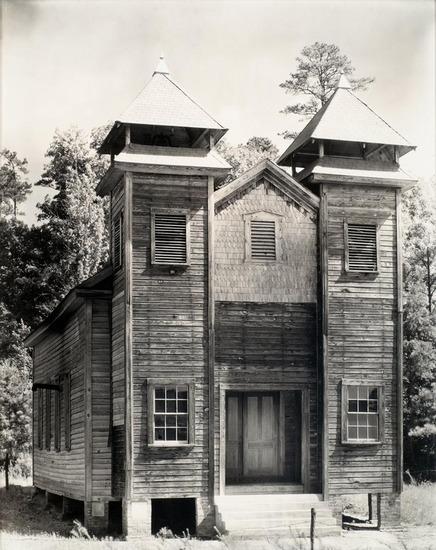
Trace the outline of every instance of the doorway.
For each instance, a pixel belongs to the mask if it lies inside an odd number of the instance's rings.
[[[291,390],[287,391],[250,391],[226,392],[226,484],[293,483],[301,483],[302,457],[301,458],[302,436],[301,391]]]

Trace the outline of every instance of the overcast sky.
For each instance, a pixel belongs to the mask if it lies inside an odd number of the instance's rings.
[[[267,136],[282,149],[286,146],[277,133],[295,126],[295,120],[278,112],[291,100],[278,86],[295,67],[295,58],[303,47],[317,41],[337,44],[352,60],[357,76],[373,76],[377,79],[368,92],[359,94],[373,109],[419,149],[403,158],[402,166],[414,175],[427,178],[435,173],[435,4],[433,0],[315,1],[196,1],[70,0],[36,1],[2,0],[2,61],[1,146],[14,150],[29,161],[30,181],[35,181],[41,173],[45,152],[56,128],[65,129],[72,125],[87,129],[117,118],[149,80],[160,54],[164,53],[172,74],[201,105],[230,130],[227,135],[229,142],[238,143],[254,135]],[[47,192],[38,187],[24,207],[27,221],[34,221],[36,202]]]

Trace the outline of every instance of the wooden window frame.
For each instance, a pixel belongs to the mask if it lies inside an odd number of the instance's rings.
[[[151,244],[150,242],[151,252],[151,264],[157,266],[178,266],[185,267],[190,265],[191,259],[191,246],[190,223],[189,209],[165,208],[151,208],[151,232],[150,236]],[[181,262],[163,263],[155,259],[155,225],[156,215],[160,214],[167,215],[184,215],[186,222],[186,262]]]
[[[112,225],[112,265],[115,272],[123,267],[124,251],[124,216],[123,211],[119,211],[114,217]],[[115,227],[118,222],[120,224],[119,239],[119,252],[118,263],[117,260],[115,250],[116,250],[115,235]]]
[[[71,451],[71,385],[71,373],[67,373],[63,375],[62,385],[63,399],[63,407],[64,429],[64,449],[67,451]]]
[[[385,389],[383,384],[379,382],[374,382],[366,380],[355,380],[343,379],[341,383],[341,441],[343,445],[361,446],[381,445],[384,441],[385,407]],[[366,386],[364,387],[370,386],[378,389],[378,440],[360,439],[348,439],[348,421],[347,417],[348,411],[348,402],[349,388],[352,386],[357,387]],[[363,410],[361,414],[367,414]]]
[[[282,215],[264,211],[258,211],[244,215],[245,245],[245,262],[256,264],[268,265],[272,265],[282,261],[282,249],[281,245],[282,227]],[[275,224],[275,251],[276,255],[275,259],[263,258],[252,258],[251,225],[252,221],[273,221]]]
[[[54,380],[54,384],[59,385],[59,390],[54,392],[54,401],[55,399],[54,408],[54,450],[58,453],[61,449],[61,400],[60,381],[60,377],[58,377]]]
[[[43,401],[44,391],[42,388],[38,388],[37,392],[37,412],[38,410],[37,417],[37,446],[39,450],[42,450],[44,446],[43,430],[44,422],[44,405]]]
[[[195,445],[195,392],[194,383],[189,379],[165,379],[153,379],[147,381],[147,401],[148,423],[148,447],[170,448],[191,447]],[[160,413],[155,413],[154,407],[155,403],[155,389],[161,386],[187,386],[188,390],[188,442],[170,441],[155,441],[155,432],[154,415]]]
[[[380,271],[380,238],[379,234],[381,225],[379,221],[371,219],[344,219],[344,249],[345,255],[344,262],[345,272],[352,274],[358,274],[360,273],[377,275]],[[377,265],[376,270],[350,269],[349,264],[349,246],[348,229],[349,225],[363,225],[374,226],[376,229],[376,261]]]

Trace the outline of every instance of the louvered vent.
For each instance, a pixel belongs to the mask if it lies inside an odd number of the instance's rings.
[[[276,258],[276,246],[275,221],[251,220],[251,255],[252,259],[275,260]]]
[[[122,231],[122,215],[120,214],[115,220],[113,226],[113,267],[116,269],[122,265],[123,238]]]
[[[153,262],[156,264],[174,265],[187,263],[187,224],[186,215],[182,214],[168,214],[156,213],[154,219],[154,251]]]
[[[376,272],[378,268],[377,261],[377,225],[348,224],[348,267],[349,271],[372,272]]]

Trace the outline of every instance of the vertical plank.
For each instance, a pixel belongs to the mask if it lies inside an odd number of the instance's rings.
[[[126,172],[125,177],[124,208],[124,244],[125,248],[124,252],[125,262],[125,408],[125,496],[126,500],[131,500],[133,491],[133,395],[132,370],[133,361],[132,338],[132,207],[132,176],[130,172]]]
[[[88,502],[92,499],[92,445],[93,447],[92,437],[92,352],[91,348],[92,344],[92,300],[87,300],[85,304],[84,327],[84,338],[83,347],[84,351],[83,360],[84,384],[85,398],[85,497]]]
[[[215,382],[215,306],[214,283],[214,219],[215,215],[214,208],[214,177],[208,176],[208,234],[207,238],[208,248],[208,354],[208,373],[209,411],[208,415],[209,421],[208,445],[209,479],[209,498],[212,505],[214,504],[215,488]],[[211,147],[213,147],[213,139],[211,136]]]
[[[320,206],[319,237],[321,288],[322,320],[321,318],[322,346],[323,389],[323,406],[322,451],[323,491],[324,499],[328,500],[329,490],[328,467],[329,452],[328,415],[328,204],[327,187],[325,183],[320,186],[320,197],[321,201]]]
[[[303,487],[303,492],[308,493],[310,489],[310,400],[309,389],[307,388],[302,390],[301,395],[302,428],[301,441],[301,476]]]
[[[401,189],[396,189],[396,219],[397,269],[397,317],[396,336],[397,344],[396,348],[397,360],[397,452],[397,488],[400,493],[403,488],[403,308],[402,289],[403,285],[402,268],[402,248],[401,225]]]

